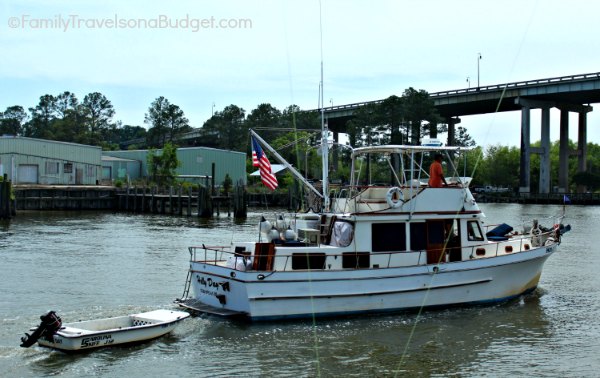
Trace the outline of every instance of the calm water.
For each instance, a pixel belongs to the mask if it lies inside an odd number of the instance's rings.
[[[204,242],[223,243],[255,236],[259,213],[250,214],[248,222],[238,223],[224,216],[208,222],[187,218],[100,213],[22,213],[8,224],[0,224],[0,375],[9,376],[206,376],[502,376],[600,377],[600,237],[600,207],[568,206],[568,222],[574,230],[565,236],[560,249],[546,264],[539,288],[532,294],[519,300],[499,305],[402,314],[286,323],[248,324],[203,317],[189,319],[166,337],[139,346],[107,349],[76,355],[68,355],[39,347],[19,348],[20,336],[33,325],[37,325],[41,314],[53,308],[66,321],[118,315],[161,308],[173,308],[172,301],[181,295],[188,264],[187,246]],[[488,223],[506,222],[515,226],[523,219],[549,216],[560,212],[559,206],[483,204]]]

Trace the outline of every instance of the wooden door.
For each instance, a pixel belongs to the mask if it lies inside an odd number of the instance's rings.
[[[427,264],[435,264],[445,262],[444,256],[444,234],[444,221],[440,220],[429,220],[426,222],[427,226]]]

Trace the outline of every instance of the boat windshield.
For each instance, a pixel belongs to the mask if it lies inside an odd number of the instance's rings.
[[[392,186],[407,187],[426,185],[429,178],[429,166],[433,162],[435,154],[442,154],[444,167],[449,184],[460,184],[467,187],[471,179],[466,177],[466,151],[473,149],[468,147],[443,147],[421,146],[387,145],[385,146],[374,146],[358,148],[353,151],[352,158],[351,187],[376,186]],[[463,174],[458,173],[462,170]]]

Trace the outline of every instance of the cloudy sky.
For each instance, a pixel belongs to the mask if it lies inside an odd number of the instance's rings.
[[[0,43],[4,47],[0,63],[0,112],[10,105],[35,106],[41,95],[72,91],[82,100],[87,93],[99,91],[110,99],[116,110],[115,119],[127,124],[143,126],[144,114],[153,100],[162,95],[181,107],[194,127],[200,127],[213,111],[234,103],[249,112],[261,103],[270,103],[280,109],[294,103],[307,110],[317,107],[321,57],[319,18],[319,1],[232,0],[155,2],[143,1],[19,1],[3,1],[0,7]],[[385,98],[393,94],[400,95],[408,86],[432,92],[477,86],[479,52],[480,84],[486,85],[595,72],[600,72],[599,26],[600,2],[580,0],[499,1],[461,0],[445,1],[321,0],[325,103],[337,105]],[[518,145],[520,114],[514,113],[463,117],[462,124],[480,145],[499,144]],[[600,104],[588,117],[589,141],[600,144]],[[539,111],[533,111],[532,140],[539,139]],[[551,139],[558,139],[558,111],[553,109]],[[576,117],[572,115],[570,135],[576,137]]]

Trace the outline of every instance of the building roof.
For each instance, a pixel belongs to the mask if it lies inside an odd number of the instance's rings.
[[[106,155],[102,155],[101,158],[102,161],[114,161],[133,162],[137,162],[137,160],[122,158],[111,156]]]

